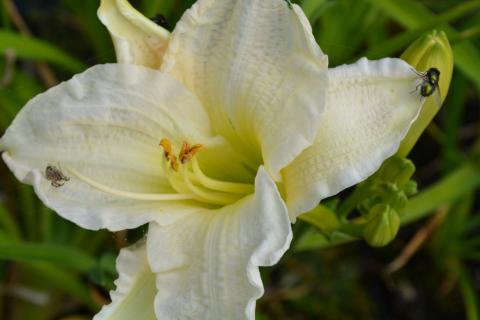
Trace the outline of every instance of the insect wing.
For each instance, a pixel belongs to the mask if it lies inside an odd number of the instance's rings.
[[[436,105],[437,109],[440,109],[442,102],[440,88],[439,86],[436,86],[435,91],[432,95],[432,99],[433,98]]]

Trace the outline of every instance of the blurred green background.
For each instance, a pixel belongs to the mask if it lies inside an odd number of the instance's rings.
[[[460,182],[456,188],[445,188],[431,201],[421,207],[421,214],[429,217],[402,228],[396,240],[384,248],[371,248],[361,241],[330,248],[320,248],[320,244],[307,241],[316,231],[302,221],[294,224],[294,245],[277,266],[262,270],[267,294],[258,302],[257,319],[479,319],[478,299],[480,284],[480,201],[479,197],[480,173],[480,1],[430,0],[298,0],[311,22],[318,43],[329,56],[331,66],[352,62],[363,56],[373,59],[389,56],[398,56],[418,37],[432,29],[445,30],[454,50],[456,65],[449,95],[441,111],[410,155],[417,167],[415,178],[421,190],[438,190],[468,164],[471,168],[468,181]],[[41,204],[29,186],[20,185],[0,160],[0,319],[89,319],[106,302],[116,276],[114,262],[119,249],[134,242],[146,233],[144,228],[127,232],[86,231],[61,218]],[[26,101],[49,87],[95,64],[115,61],[109,34],[96,18],[97,0],[3,0],[0,12],[0,136]],[[162,13],[172,27],[193,0],[131,0],[133,4],[149,18]],[[348,191],[329,201],[341,200]]]

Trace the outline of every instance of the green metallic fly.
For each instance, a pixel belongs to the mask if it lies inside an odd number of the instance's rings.
[[[416,87],[415,91],[417,91],[419,87],[420,89],[420,95],[423,97],[428,97],[432,95],[435,91],[439,92],[439,86],[438,86],[440,75],[440,71],[436,68],[433,67],[429,69],[426,72],[420,73],[415,70],[414,71],[421,79],[422,80],[420,84]]]

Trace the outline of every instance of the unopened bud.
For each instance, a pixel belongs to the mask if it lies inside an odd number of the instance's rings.
[[[400,225],[400,220],[396,211],[388,205],[384,204],[379,204],[371,208],[367,216],[367,222],[363,231],[364,238],[368,244],[374,247],[381,247],[386,245],[393,240],[398,232]]]
[[[378,176],[379,180],[391,183],[395,183],[399,188],[403,188],[410,180],[416,170],[415,166],[411,160],[404,158],[394,156],[385,161],[380,170]]]
[[[442,103],[447,95],[452,76],[454,64],[453,53],[446,35],[443,31],[434,31],[421,37],[417,40],[402,54],[401,58],[407,62],[421,73],[431,68],[437,68],[440,72],[440,76],[438,88],[440,97],[435,93],[427,99],[417,119],[413,124],[406,137],[403,141],[396,155],[404,157],[408,155],[420,136],[430,123],[440,108]]]

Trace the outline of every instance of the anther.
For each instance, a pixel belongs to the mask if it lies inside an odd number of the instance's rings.
[[[164,155],[167,160],[167,162],[170,162],[171,166],[171,167],[174,171],[178,171],[178,167],[177,158],[173,153],[171,144],[169,140],[165,138],[161,139],[159,146],[160,144],[164,150]]]
[[[189,155],[192,157],[199,151],[203,148],[203,145],[199,144],[197,144],[195,145],[189,149]]]
[[[179,159],[182,164],[184,164],[189,161],[193,158],[195,154],[203,148],[203,145],[199,144],[197,144],[191,147],[189,145],[187,142],[183,142],[182,148],[179,155]]]
[[[189,146],[187,142],[183,142],[181,150],[178,157],[181,163],[184,164],[186,161],[186,157],[189,151]]]
[[[164,150],[164,155],[167,160],[169,159],[169,155],[172,153],[172,149],[171,144],[169,140],[165,138],[161,139],[159,146],[160,144]]]

